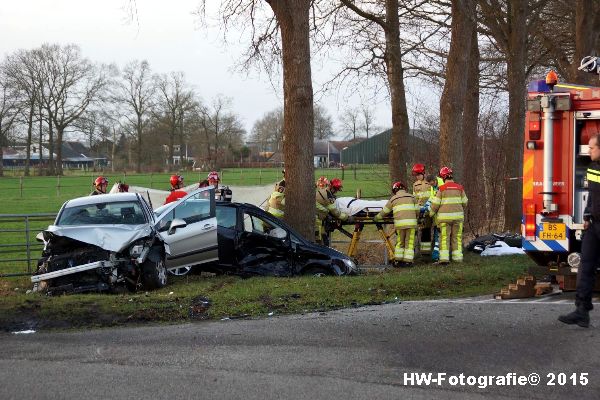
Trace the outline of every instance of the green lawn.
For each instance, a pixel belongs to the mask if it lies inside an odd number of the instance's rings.
[[[217,319],[229,317],[264,317],[270,314],[286,314],[325,310],[415,299],[481,295],[494,293],[523,273],[532,263],[526,256],[511,256],[487,258],[467,253],[464,264],[452,264],[446,267],[431,265],[419,265],[405,269],[397,269],[351,277],[312,277],[278,278],[261,277],[246,279],[231,276],[209,277],[194,275],[173,280],[166,288],[152,292],[130,293],[121,295],[91,294],[50,297],[35,293],[25,294],[26,288],[30,287],[26,278],[0,280],[0,328],[5,330],[105,326],[151,321],[158,322],[182,322],[200,319]],[[210,301],[209,307],[202,301]]]

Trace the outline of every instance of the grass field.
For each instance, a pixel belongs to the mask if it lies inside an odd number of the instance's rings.
[[[525,271],[532,263],[526,256],[511,256],[487,258],[467,253],[464,264],[452,264],[446,267],[423,265],[352,277],[241,278],[230,276],[209,277],[193,275],[173,280],[166,288],[157,291],[114,295],[88,294],[50,297],[35,293],[25,294],[25,290],[30,286],[26,278],[19,278],[8,281],[0,279],[0,330],[11,330],[107,326],[146,322],[183,322],[201,319],[213,319],[243,317],[264,317],[272,314],[286,314],[319,311],[415,299],[481,295],[494,293]]]
[[[7,176],[0,178],[0,214],[23,214],[56,213],[65,201],[77,197],[88,195],[92,190],[92,183],[98,173],[85,173],[72,170],[62,177],[22,176],[12,176],[8,170]],[[329,178],[344,177],[344,189],[341,196],[354,197],[359,188],[363,197],[376,197],[387,198],[389,183],[387,166],[364,166],[358,169],[343,170],[339,169],[320,169],[315,171],[315,179],[323,174]],[[8,219],[0,217],[0,274],[21,273],[32,268],[24,261],[2,261],[27,258],[23,248],[9,245],[25,242],[24,220]],[[282,178],[281,168],[245,169],[221,169],[222,182],[227,185],[240,186],[267,185],[278,181]],[[156,174],[119,174],[103,173],[110,181],[109,187],[119,180],[132,185],[165,190],[169,188],[170,173]],[[30,229],[29,240],[35,244],[35,234],[47,227],[53,220],[49,217],[29,220]],[[186,185],[205,179],[207,171],[200,172],[181,172]],[[31,249],[35,259],[42,248],[38,246]],[[234,194],[234,200],[243,201],[243,199],[236,199]]]
[[[92,190],[92,182],[99,173],[86,173],[76,174],[72,173],[66,176],[56,177],[31,177],[7,176],[0,178],[0,214],[23,214],[56,212],[65,201],[76,197],[88,195]],[[387,166],[379,165],[377,166],[365,166],[355,170],[327,169],[319,169],[315,171],[315,179],[323,174],[331,179],[335,177],[344,178],[344,190],[340,195],[354,197],[357,189],[361,189],[363,198],[374,196],[384,198],[388,197],[390,184]],[[261,169],[253,168],[244,169],[220,169],[223,185],[244,186],[263,185],[276,182],[282,178],[280,168]],[[132,185],[158,189],[168,190],[170,173],[158,174],[130,174],[106,172],[102,174],[109,179],[110,186],[119,180]],[[180,172],[186,185],[206,179],[207,171],[201,172]]]
[[[380,274],[368,274],[356,277],[292,278],[267,278],[209,277],[194,275],[182,278],[173,278],[170,285],[159,291],[116,295],[87,294],[50,297],[39,294],[24,294],[32,286],[28,277],[0,278],[0,330],[102,326],[117,325],[147,321],[164,322],[244,316],[259,317],[273,313],[282,314],[356,306],[411,299],[490,294],[511,281],[533,263],[526,257],[518,256],[489,259],[467,253],[465,263],[444,268],[423,264],[407,269],[386,271]],[[62,177],[0,177],[0,214],[56,213],[65,200],[86,195],[91,191],[91,182],[97,174],[72,174]],[[389,172],[385,166],[368,166],[357,170],[316,170],[315,176],[339,177],[344,179],[344,190],[340,196],[354,197],[359,188],[362,197],[389,198]],[[263,185],[273,183],[281,179],[281,171],[277,169],[228,169],[221,172],[224,184],[235,186]],[[118,175],[106,173],[111,183],[121,180],[131,185],[167,190],[169,174]],[[7,245],[24,241],[23,223],[5,221],[0,225],[4,231],[0,233],[0,251],[5,258],[23,256],[23,251],[9,254]],[[359,262],[374,264],[383,263],[384,244],[362,242],[359,246]],[[0,263],[0,273],[26,272],[26,262]],[[207,172],[183,173],[186,185],[204,179]],[[48,220],[30,221],[32,237],[49,224]],[[363,239],[380,239],[370,225],[363,234]],[[348,241],[346,237],[336,232],[333,236],[334,241]],[[339,250],[346,251],[347,243],[333,243]],[[33,257],[40,253],[39,247],[32,250]]]

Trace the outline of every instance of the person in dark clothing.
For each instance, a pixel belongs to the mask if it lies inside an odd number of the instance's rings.
[[[592,296],[596,278],[596,269],[600,262],[600,140],[600,133],[596,133],[589,139],[589,153],[592,162],[587,169],[587,177],[589,192],[588,202],[584,214],[584,231],[582,246],[582,255],[581,262],[577,273],[576,310],[568,314],[559,316],[559,321],[568,324],[576,324],[581,327],[589,327],[590,318],[589,311],[593,309]]]

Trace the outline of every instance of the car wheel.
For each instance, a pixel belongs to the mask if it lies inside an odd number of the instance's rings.
[[[182,267],[168,270],[169,273],[176,276],[184,276],[188,274],[192,269],[192,267],[188,267]]]
[[[142,264],[142,279],[143,285],[145,289],[158,289],[166,286],[167,282],[167,271],[165,266],[164,259],[161,258],[158,262],[148,260]]]
[[[305,270],[304,269],[303,275],[317,277],[321,277],[326,276],[331,274],[330,271],[326,270],[326,269],[318,267],[314,267],[316,268],[309,268]]]

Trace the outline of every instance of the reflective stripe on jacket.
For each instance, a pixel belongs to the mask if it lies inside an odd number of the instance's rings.
[[[588,183],[589,194],[586,207],[584,211],[584,216],[589,220],[589,216],[593,216],[595,220],[596,219],[600,219],[600,162],[592,162],[588,167],[587,171],[586,176]]]
[[[430,196],[431,192],[431,185],[427,181],[423,180],[416,180],[413,185],[413,194],[418,205],[423,206]]]
[[[468,202],[468,199],[462,186],[450,180],[448,180],[444,185],[440,186],[436,196],[431,199],[431,208],[430,215],[435,216],[437,222],[458,221],[464,220],[464,211]]]
[[[404,190],[400,190],[395,194],[394,194],[379,213],[374,217],[375,221],[380,220],[391,212],[393,212],[395,229],[416,227],[419,210],[419,206],[415,202],[414,196]]]
[[[317,218],[322,221],[330,214],[337,219],[344,221],[348,218],[348,215],[340,211],[335,205],[335,197],[330,191],[325,188],[321,188],[316,191],[316,204]]]

